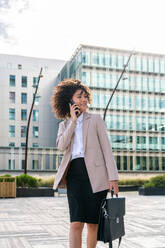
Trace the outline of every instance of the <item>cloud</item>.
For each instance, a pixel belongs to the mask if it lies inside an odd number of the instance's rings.
[[[14,35],[14,31],[16,27],[17,24],[15,20],[22,16],[26,10],[27,11],[30,7],[30,5],[29,0],[0,0],[0,37],[1,41],[7,42],[12,44],[17,42],[16,39],[17,39]]]
[[[5,39],[8,39],[9,37],[7,33],[7,25],[3,23],[0,23],[0,36]]]
[[[0,0],[0,7],[1,9],[4,8],[8,8],[6,9],[10,8],[9,2],[11,1],[9,0]]]

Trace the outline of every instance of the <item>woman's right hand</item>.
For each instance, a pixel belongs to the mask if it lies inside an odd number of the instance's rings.
[[[75,104],[71,105],[69,102],[70,110],[70,114],[73,122],[76,122],[78,118],[78,117],[80,114],[80,110],[76,108],[78,108],[79,107]],[[77,117],[76,112],[78,112],[78,116]]]

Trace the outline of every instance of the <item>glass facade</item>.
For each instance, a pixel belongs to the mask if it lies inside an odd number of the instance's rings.
[[[137,52],[136,55],[132,56],[129,64],[122,78],[119,83],[108,109],[105,121],[109,138],[115,157],[118,169],[122,171],[136,170],[139,171],[165,171],[165,140],[164,136],[165,132],[165,56]],[[92,95],[92,103],[89,108],[89,111],[103,115],[104,111],[123,69],[124,63],[125,65],[131,52],[106,48],[87,46],[82,45],[74,55],[71,60],[62,70],[59,75],[59,81],[71,77],[80,79],[86,85],[90,88]]]

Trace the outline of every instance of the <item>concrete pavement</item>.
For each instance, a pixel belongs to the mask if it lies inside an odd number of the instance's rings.
[[[67,199],[65,195],[57,197],[21,198],[0,199],[0,248],[68,248],[69,216]],[[123,238],[121,248],[165,248],[165,196],[139,196],[137,192],[122,193],[119,195],[126,197],[126,211],[125,222],[126,234]],[[83,248],[86,248],[86,225],[83,232]],[[108,247],[108,244],[104,244],[98,241],[97,248],[101,248]],[[116,240],[114,243],[114,248],[118,246]]]

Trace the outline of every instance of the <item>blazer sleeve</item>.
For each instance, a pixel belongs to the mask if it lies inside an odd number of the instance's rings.
[[[98,114],[97,123],[97,131],[99,139],[100,144],[102,149],[105,161],[108,174],[109,181],[116,180],[118,180],[118,173],[114,157],[113,155],[111,146],[109,140],[106,127],[104,122],[101,116],[99,115]]]
[[[73,135],[76,125],[77,124],[71,121],[67,127],[66,129],[64,122],[61,122],[59,125],[59,127],[56,141],[56,145],[58,149],[62,151],[66,150],[66,149],[70,144],[72,135]]]

